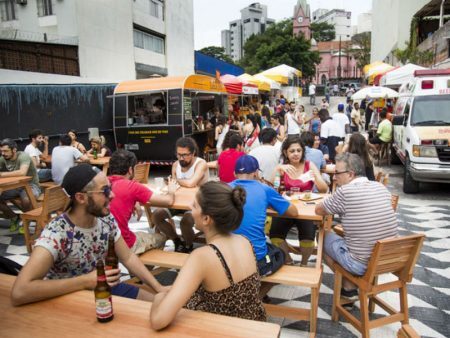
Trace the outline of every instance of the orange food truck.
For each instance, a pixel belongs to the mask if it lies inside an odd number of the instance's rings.
[[[216,78],[203,75],[192,75],[183,77],[170,77],[133,80],[121,82],[115,87],[113,95],[114,126],[114,134],[117,147],[126,149],[134,152],[139,160],[146,160],[155,165],[169,165],[176,160],[175,151],[176,140],[180,137],[189,136],[195,139],[199,146],[199,157],[203,155],[204,148],[214,142],[214,130],[207,127],[207,122],[214,107],[218,107],[222,114],[228,115],[227,102],[227,93],[223,84]]]

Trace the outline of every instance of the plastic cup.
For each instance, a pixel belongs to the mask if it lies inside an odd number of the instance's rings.
[[[300,188],[296,187],[291,187],[290,189],[291,199],[297,199],[299,198]]]
[[[162,177],[156,177],[155,180],[155,184],[156,188],[160,189],[160,190],[164,188],[164,178]]]

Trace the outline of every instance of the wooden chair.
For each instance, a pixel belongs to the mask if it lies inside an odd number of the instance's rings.
[[[333,302],[332,313],[332,320],[337,321],[341,315],[360,332],[364,338],[369,337],[369,330],[395,322],[400,321],[404,324],[409,324],[409,320],[407,296],[407,283],[411,282],[414,268],[418,258],[425,236],[421,234],[410,235],[410,236],[393,238],[380,240],[376,243],[365,274],[362,276],[355,276],[348,272],[335,262],[333,266],[335,273]],[[340,294],[343,276],[358,287],[359,291],[360,311],[360,319],[358,319],[346,310],[342,305],[352,302],[341,298]],[[377,296],[377,294],[399,288],[400,306],[400,311],[397,311],[387,303]],[[384,309],[390,315],[373,320],[369,320],[369,314],[374,312],[375,304]],[[387,273],[391,273],[399,278],[393,281],[382,284],[378,284],[378,276]]]
[[[150,163],[148,162],[144,162],[146,163],[139,163],[135,165],[134,170],[134,180],[138,182],[143,184],[147,184],[148,183],[148,179],[150,167]]]
[[[55,187],[50,187],[45,190],[42,206],[36,209],[23,213],[21,216],[23,223],[25,242],[28,252],[31,253],[33,242],[40,234],[45,225],[51,220],[51,215],[56,212],[62,212],[65,208],[69,200],[66,194],[65,194],[60,186],[53,186]],[[36,225],[35,230],[33,235],[30,234],[29,226],[31,221],[35,221]]]
[[[420,337],[416,331],[408,324],[404,324],[406,325],[402,325],[402,326],[397,333],[397,337],[400,338],[420,338]]]

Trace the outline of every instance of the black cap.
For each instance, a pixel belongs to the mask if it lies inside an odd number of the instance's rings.
[[[77,192],[81,192],[86,185],[97,175],[97,171],[90,165],[85,163],[84,164],[80,164],[69,169],[65,175],[62,182],[61,187],[69,197],[73,197]]]

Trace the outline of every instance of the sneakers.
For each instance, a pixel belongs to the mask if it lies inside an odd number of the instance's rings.
[[[340,291],[341,297],[348,299],[346,300],[355,301],[356,301],[359,299],[358,294],[358,290],[356,289],[350,290],[346,290],[343,288],[341,288],[341,293]]]
[[[10,225],[9,230],[10,232],[14,232],[18,230],[20,231],[18,232],[23,234],[23,228],[20,224],[20,218],[18,217],[15,218],[10,220]]]

